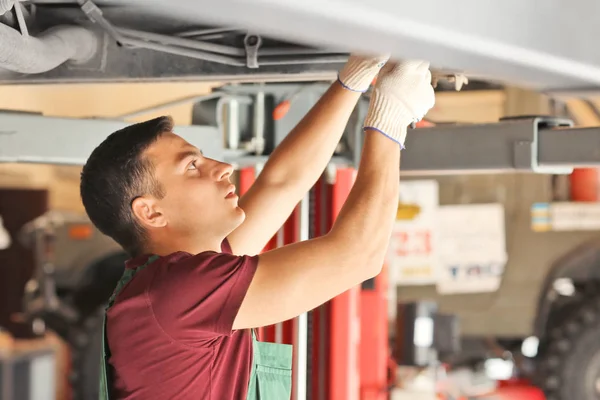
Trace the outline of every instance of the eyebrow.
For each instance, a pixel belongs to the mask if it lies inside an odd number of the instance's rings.
[[[179,153],[178,154],[176,158],[176,164],[179,164],[187,158],[192,157],[196,157],[203,156],[203,154],[201,150],[195,149],[191,149],[189,150],[183,151]]]

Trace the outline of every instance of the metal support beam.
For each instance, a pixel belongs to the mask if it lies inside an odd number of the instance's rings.
[[[407,2],[392,0],[307,0],[303,1],[225,0],[217,2],[210,0],[174,0],[167,3],[162,0],[129,0],[132,3],[159,10],[167,15],[193,20],[247,28],[266,35],[300,43],[344,50],[370,52],[391,52],[395,57],[428,59],[434,67],[467,71],[472,76],[488,77],[513,84],[518,84],[541,90],[553,89],[600,88],[600,52],[589,51],[596,47],[596,38],[600,37],[600,25],[596,22],[600,11],[600,3],[593,0],[577,0],[568,3],[560,0],[551,0],[532,2],[517,0],[494,2],[475,0],[464,0],[459,3],[440,0],[428,0]]]
[[[99,144],[111,133],[128,125],[127,122],[97,119],[73,119],[46,117],[38,114],[12,113],[0,112],[0,162],[21,162],[83,165],[95,147]],[[217,128],[209,126],[176,126],[175,132],[194,145],[202,149],[205,154],[209,157],[220,159],[224,157],[222,142],[222,135]]]
[[[549,165],[571,167],[576,167],[597,166],[600,162],[600,127],[594,127],[592,128],[580,128],[570,129],[566,132],[559,129],[555,130],[541,130],[540,135],[539,148],[538,152],[540,160]]]
[[[406,147],[402,154],[401,169],[403,173],[411,175],[488,173],[516,171],[526,171],[555,174],[570,173],[573,167],[600,166],[600,128],[572,128],[570,120],[547,117],[505,119],[495,124],[451,125],[411,130],[407,136]],[[98,119],[71,119],[48,117],[35,114],[6,113],[0,113],[0,162],[15,162],[69,164],[82,165],[95,147],[111,133],[126,126],[127,122]],[[194,145],[202,149],[208,157],[227,161],[239,167],[264,163],[269,155],[258,156],[245,151],[224,148],[224,134],[214,126],[194,125],[176,127],[175,132]],[[333,164],[353,165],[353,161],[348,158],[337,156],[332,159]]]
[[[596,152],[595,156],[588,150],[591,145],[596,149],[600,141],[600,128],[591,130],[572,129],[570,120],[546,117],[504,119],[495,124],[453,125],[424,128],[409,132],[406,141],[406,150],[402,152],[401,171],[415,174],[443,173],[461,173],[523,171],[558,174],[571,172],[575,165],[600,165],[600,153]],[[586,156],[580,162],[579,156]]]

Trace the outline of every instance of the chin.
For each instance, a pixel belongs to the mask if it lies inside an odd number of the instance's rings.
[[[238,221],[238,226],[242,224],[245,221],[246,217],[245,211],[241,208],[240,207],[236,207],[235,212],[236,210],[236,216],[239,222]]]
[[[244,211],[238,208],[235,214],[228,219],[228,224],[227,235],[228,235],[242,225],[243,222],[245,221],[246,215]]]

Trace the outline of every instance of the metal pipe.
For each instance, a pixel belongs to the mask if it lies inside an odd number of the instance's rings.
[[[296,318],[295,323],[294,341],[295,349],[293,356],[293,382],[294,392],[292,395],[292,400],[306,400],[307,396],[307,364],[308,342],[308,316],[306,312]],[[305,241],[309,239],[310,224],[309,215],[309,207],[310,201],[308,193],[301,201],[298,216],[299,241]]]
[[[226,104],[226,111],[227,115],[225,127],[226,138],[227,142],[226,144],[229,149],[233,149],[238,150],[240,142],[240,137],[239,104],[239,100],[236,98],[229,98]]]
[[[29,34],[25,19],[24,12],[24,7],[21,2],[17,2],[16,4],[15,2],[15,12],[17,19],[20,31],[21,31],[22,36],[27,37],[29,36]]]
[[[77,0],[85,14],[93,21],[98,24],[104,29],[117,41],[123,45],[142,48],[188,57],[239,67],[247,67],[246,53],[247,50],[230,46],[190,39],[179,36],[170,36],[156,33],[116,27],[103,17],[102,12],[93,2],[82,0]],[[265,65],[286,65],[310,63],[346,62],[347,56],[340,59],[340,55],[321,55],[316,57],[299,55],[295,58],[290,59],[289,49],[283,49],[283,54],[287,54],[287,58],[273,57],[265,61]]]
[[[257,92],[254,103],[253,134],[253,142],[255,153],[258,155],[262,155],[265,149],[265,94],[263,90]]]
[[[231,28],[210,28],[206,29],[200,29],[182,32],[177,34],[177,36],[182,37],[204,37],[211,36],[217,34],[223,34],[231,32],[241,31],[241,29]]]
[[[136,47],[149,49],[182,56],[204,60],[239,67],[245,67],[246,65],[245,61],[228,56],[219,55],[195,49],[185,48],[157,43],[149,42],[139,39],[123,36],[121,38],[121,43],[125,45],[130,45]]]
[[[348,55],[323,54],[315,55],[307,55],[285,56],[262,58],[262,49],[259,59],[259,65],[262,66],[294,65],[301,64],[326,64],[345,63],[348,59]]]
[[[165,45],[172,45],[192,49],[211,52],[219,54],[240,57],[245,56],[245,52],[243,48],[238,48],[230,46],[179,37],[160,34],[124,28],[115,28],[117,32],[124,36],[159,43]]]
[[[84,28],[75,26],[57,26],[46,31],[38,37],[25,37],[16,30],[0,23],[0,68],[15,72],[31,74],[46,72],[55,68],[67,61],[83,63],[91,59],[95,54],[98,48],[98,40],[94,33]]]
[[[288,47],[262,47],[260,50],[260,56],[275,56],[298,55],[318,55],[325,54],[344,55],[348,58],[347,54],[332,50],[328,49],[312,48]]]
[[[114,29],[121,35],[120,40],[125,44],[129,43],[133,44],[132,40],[136,40],[135,46],[146,47],[154,46],[155,44],[167,46],[177,46],[177,48],[198,50],[202,52],[206,52],[215,53],[215,56],[219,55],[237,57],[245,57],[246,53],[245,49],[236,47],[181,37],[167,35],[118,27]],[[284,48],[264,48],[260,50],[260,57],[267,56],[268,58],[258,60],[261,65],[279,65],[313,63],[341,63],[347,61],[348,55],[320,49]],[[138,40],[145,41],[147,45],[140,45]],[[199,57],[203,54],[199,52]]]

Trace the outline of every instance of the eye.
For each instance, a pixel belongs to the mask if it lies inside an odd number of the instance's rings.
[[[196,161],[198,160],[195,160],[191,162],[188,167],[188,170],[195,170],[197,169],[196,165]]]

